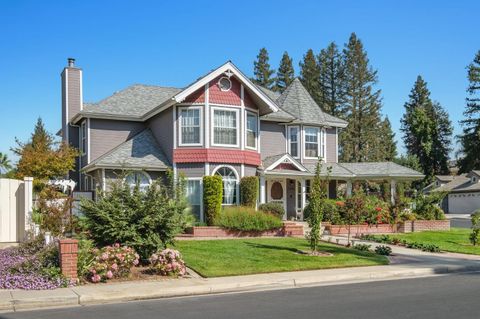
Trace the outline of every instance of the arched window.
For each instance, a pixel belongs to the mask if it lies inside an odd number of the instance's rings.
[[[218,175],[222,177],[223,183],[223,197],[222,204],[227,205],[237,204],[237,195],[238,197],[237,190],[238,178],[233,168],[225,166],[223,166],[216,169],[213,175]]]
[[[139,185],[139,190],[144,191],[149,187],[151,183],[151,179],[149,175],[145,172],[137,171],[139,172],[132,172],[127,175],[125,179],[125,181],[130,187],[132,189],[137,185]]]

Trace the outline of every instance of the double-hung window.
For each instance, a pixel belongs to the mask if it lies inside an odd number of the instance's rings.
[[[299,127],[297,126],[293,126],[288,128],[289,151],[290,155],[291,155],[295,158],[299,158]]]
[[[256,149],[257,145],[258,127],[258,118],[256,114],[251,112],[247,112],[246,115],[247,118],[246,123],[246,147],[249,148]]]
[[[315,127],[305,127],[305,132],[304,130],[305,138],[305,158],[318,158],[319,156],[319,128]]]
[[[81,123],[80,132],[80,150],[82,155],[85,155],[86,153],[87,134],[87,130],[86,121],[84,121]]]
[[[201,111],[199,107],[188,107],[180,109],[181,130],[180,133],[180,145],[197,145],[201,144]]]
[[[238,110],[223,109],[217,108],[213,108],[213,145],[228,146],[238,146],[238,114]]]

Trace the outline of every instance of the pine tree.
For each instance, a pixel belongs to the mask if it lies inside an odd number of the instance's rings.
[[[321,105],[320,88],[319,80],[320,74],[320,69],[315,56],[312,49],[309,49],[303,57],[303,61],[299,62],[300,68],[300,79],[303,85],[318,105]]]
[[[463,131],[459,138],[461,146],[461,152],[463,156],[459,161],[460,172],[468,172],[474,169],[480,169],[480,49],[476,55],[472,63],[468,67],[468,77],[469,85],[467,89],[466,107],[464,113],[465,119],[460,122],[463,127]]]
[[[254,78],[252,79],[255,83],[268,89],[272,88],[274,81],[273,75],[275,70],[270,69],[269,58],[268,52],[266,48],[262,48],[257,56],[257,60],[254,63]]]
[[[380,131],[380,135],[381,137],[380,142],[380,146],[379,150],[381,150],[379,156],[383,157],[383,160],[388,161],[393,161],[397,155],[397,151],[395,138],[395,134],[392,129],[388,116],[382,121]]]
[[[29,141],[25,143],[16,140],[17,146],[11,150],[20,157],[17,166],[17,178],[22,178],[27,176],[34,177],[34,183],[37,190],[41,189],[46,181],[64,176],[75,167],[75,158],[78,154],[77,150],[71,147],[67,144],[63,142],[56,142],[51,134],[47,132],[44,126],[43,121],[39,118]]]
[[[448,162],[449,154],[451,147],[451,138],[453,130],[448,114],[441,106],[440,104],[431,100],[429,91],[426,83],[421,76],[418,76],[409,96],[409,101],[405,103],[405,113],[401,120],[401,130],[403,133],[403,139],[408,155],[416,155],[422,168],[423,172],[426,176],[426,180],[430,180],[435,174],[449,174]]]
[[[377,82],[377,71],[373,70],[369,65],[369,60],[361,42],[353,32],[343,52],[344,56],[345,74],[345,118],[349,124],[345,130],[340,134],[341,152],[341,161],[350,162],[378,161],[383,159],[380,141],[383,137],[378,134],[381,125],[380,109],[381,105],[380,90],[374,90],[374,86]]]
[[[0,174],[5,173],[11,169],[12,167],[11,161],[10,160],[7,155],[1,152],[0,153]]]
[[[326,112],[332,115],[340,117],[344,117],[345,91],[345,70],[343,57],[336,44],[332,41],[326,49],[322,49],[318,57],[318,63],[320,71],[319,82],[321,104],[320,105]]]
[[[277,77],[276,75],[274,90],[276,91],[283,92],[293,81],[295,77],[294,73],[293,62],[286,51],[285,51],[280,62],[279,67],[277,71]]]

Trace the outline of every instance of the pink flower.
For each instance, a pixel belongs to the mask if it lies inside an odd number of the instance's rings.
[[[114,276],[113,275],[112,271],[108,270],[110,271],[107,271],[106,276],[109,280],[110,279]]]
[[[133,263],[135,266],[139,264],[139,260],[137,259],[136,258],[133,262]]]
[[[115,271],[119,270],[118,269],[118,265],[115,263],[111,265],[111,268]]]
[[[115,243],[114,246],[115,248],[119,248],[120,246],[120,244],[119,243]]]
[[[103,253],[101,257],[103,259],[101,260],[105,260],[104,261],[108,259],[108,254],[107,253]]]

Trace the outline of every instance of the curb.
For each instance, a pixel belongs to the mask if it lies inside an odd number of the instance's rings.
[[[200,279],[196,278],[182,280],[143,282],[124,282],[101,286],[82,286],[70,288],[64,288],[48,291],[0,291],[0,312],[7,312],[40,309],[92,305],[154,299],[203,295],[224,293],[249,292],[308,287],[337,285],[358,282],[376,281],[424,277],[440,275],[480,271],[480,265],[453,266],[445,265],[434,267],[419,264],[417,268],[401,267],[394,269],[384,269],[380,272],[378,267],[393,267],[391,266],[379,266],[374,269],[367,267],[360,267],[357,273],[339,272],[337,268],[332,274],[320,275],[312,271],[306,271],[284,274],[278,272],[280,278],[276,280],[266,279],[256,280],[251,276],[238,276],[233,280],[225,282],[225,278]],[[131,289],[131,285],[138,285],[138,289]]]

